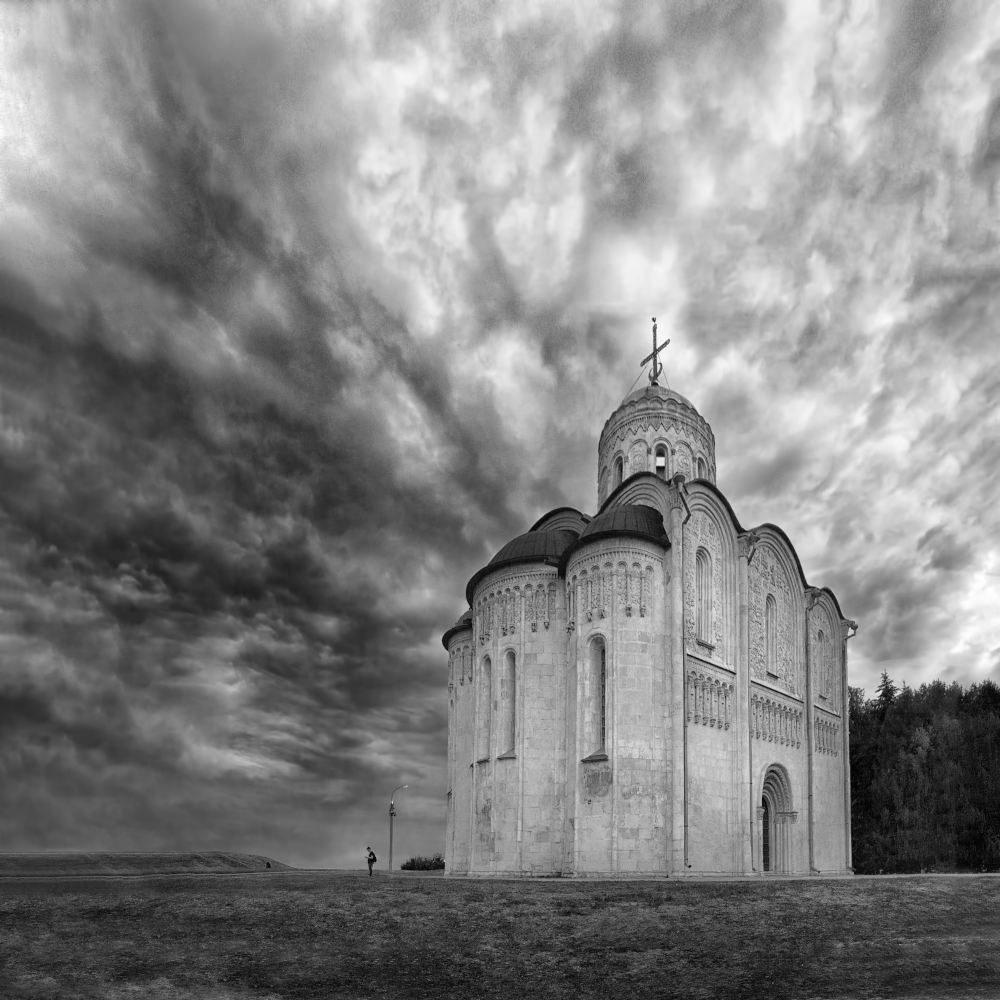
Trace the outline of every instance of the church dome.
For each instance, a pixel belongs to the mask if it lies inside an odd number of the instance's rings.
[[[460,617],[452,627],[445,632],[442,638],[442,644],[447,651],[449,644],[452,637],[460,632],[472,629],[473,615],[471,607]]]
[[[623,504],[612,507],[592,520],[574,543],[565,550],[561,562],[563,572],[571,554],[588,542],[611,536],[619,537],[624,536],[643,538],[664,546],[669,544],[664,527],[662,514],[657,510],[642,504]]]
[[[680,472],[687,479],[706,479],[715,484],[716,471],[714,435],[708,423],[683,395],[665,386],[650,384],[629,393],[607,420],[599,440],[598,503],[602,505],[610,494],[626,479],[639,472],[653,472],[666,480]]]
[[[503,546],[494,556],[487,565],[478,571],[469,581],[466,593],[471,606],[475,587],[484,576],[493,571],[513,564],[533,562],[556,566],[564,551],[578,538],[576,531],[562,529],[558,530],[533,530],[518,536]]]
[[[594,518],[580,536],[581,542],[589,538],[612,534],[622,534],[647,537],[660,541],[666,540],[662,514],[657,510],[642,504],[621,504],[611,508]]]

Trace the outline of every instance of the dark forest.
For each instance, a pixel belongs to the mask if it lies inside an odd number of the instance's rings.
[[[866,698],[864,689],[850,688],[850,736],[853,861],[855,872],[868,874],[931,871],[1000,871],[1000,688],[990,679],[967,688],[938,681],[912,689],[905,684],[899,690],[884,671],[874,698]]]

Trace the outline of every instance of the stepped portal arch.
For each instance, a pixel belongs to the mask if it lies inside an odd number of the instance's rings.
[[[778,764],[771,764],[764,771],[757,800],[756,871],[766,874],[786,874],[795,871],[793,828],[798,816],[794,806],[789,776],[785,768]]]

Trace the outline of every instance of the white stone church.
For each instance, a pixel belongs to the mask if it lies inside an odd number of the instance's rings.
[[[809,586],[790,539],[772,523],[746,530],[717,486],[714,433],[690,401],[654,381],[628,395],[605,424],[598,446],[598,512],[592,517],[570,508],[554,509],[505,546],[467,584],[468,611],[442,638],[449,655],[449,714],[446,873],[487,874],[674,876],[714,873],[843,873],[851,871],[850,796],[846,641],[856,630],[829,589]]]

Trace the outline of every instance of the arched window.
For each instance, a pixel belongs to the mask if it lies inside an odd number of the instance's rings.
[[[489,758],[490,752],[491,718],[491,661],[489,655],[483,659],[478,678],[477,703],[477,713],[476,756],[478,762]]]
[[[655,471],[657,476],[662,479],[666,480],[667,476],[667,460],[666,449],[663,445],[656,447],[655,458]]]
[[[607,665],[606,646],[603,638],[595,638],[591,644],[591,662],[594,696],[593,700],[594,712],[593,734],[591,740],[595,748],[595,752],[602,753],[606,752],[607,727]]]
[[[712,592],[713,588],[711,557],[705,548],[698,548],[696,555],[696,630],[697,638],[708,643],[712,642],[713,628]]]
[[[818,683],[818,689],[820,697],[826,698],[828,693],[828,674],[827,659],[826,638],[823,631],[819,630],[817,638],[816,663],[815,673]]]
[[[696,468],[697,478],[702,479],[707,479],[708,477],[706,462],[700,455],[697,459]]]
[[[766,599],[765,606],[765,634],[766,656],[766,669],[768,674],[772,676],[778,676],[777,659],[777,612],[775,598],[769,594]]]
[[[613,488],[616,488],[622,484],[623,480],[623,458],[620,456],[615,459],[614,465]]]
[[[504,656],[503,667],[500,684],[500,696],[501,708],[499,732],[501,756],[508,754],[513,755],[515,747],[515,718],[516,710],[515,687],[515,653],[509,649]]]

